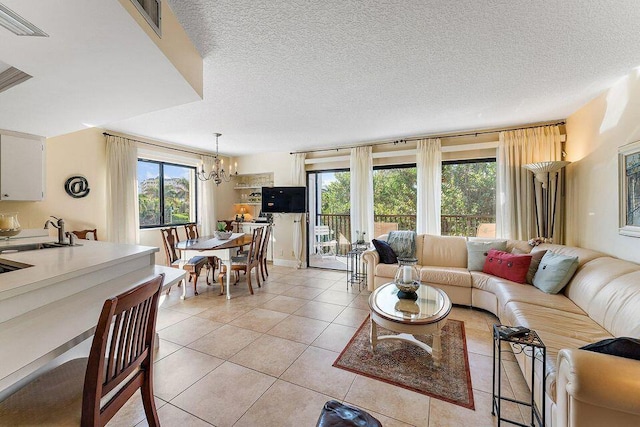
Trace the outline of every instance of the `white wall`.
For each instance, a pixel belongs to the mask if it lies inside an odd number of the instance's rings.
[[[238,173],[244,174],[274,172],[274,186],[285,186],[292,185],[292,180],[293,156],[288,153],[278,152],[280,153],[262,153],[258,155],[251,155],[238,157],[233,159],[238,165]],[[274,264],[283,265],[295,266],[296,262],[293,253],[293,214],[275,214],[273,231],[274,241],[274,249],[273,254],[274,260]],[[303,261],[307,255],[303,252]],[[303,243],[303,247],[307,246]]]
[[[0,211],[5,212],[19,211],[19,220],[23,229],[41,228],[50,215],[64,218],[67,230],[98,229],[98,237],[103,240],[106,236],[106,165],[105,142],[102,129],[91,128],[82,131],[47,139],[46,144],[45,176],[46,182],[45,200],[40,202],[20,202],[0,201]],[[88,180],[90,192],[85,198],[75,199],[66,194],[63,183],[72,175],[84,175]],[[50,236],[56,236],[55,230],[50,230]]]
[[[618,165],[617,150],[621,146],[640,139],[640,68],[619,81],[607,91],[591,101],[573,114],[567,120],[567,160],[574,162],[567,167],[567,244],[598,250],[631,261],[640,262],[640,238],[619,235]]]

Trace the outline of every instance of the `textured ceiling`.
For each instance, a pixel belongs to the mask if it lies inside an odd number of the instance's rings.
[[[205,100],[115,123],[114,128],[164,140],[204,147],[212,147],[212,132],[221,132],[220,151],[231,154],[265,151],[284,151],[343,145],[445,131],[512,125],[564,118],[640,64],[640,8],[637,1],[478,1],[340,0],[308,1],[168,0],[172,8],[204,59]]]

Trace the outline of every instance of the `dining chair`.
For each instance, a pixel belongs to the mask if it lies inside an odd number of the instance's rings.
[[[193,281],[194,289],[194,294],[198,296],[197,286],[197,282],[201,269],[206,265],[208,261],[207,257],[201,256],[195,256],[186,261],[181,259],[175,247],[176,243],[180,242],[176,227],[168,227],[160,230],[162,235],[166,258],[166,265],[175,268],[181,268],[189,273],[189,282]],[[210,285],[208,275],[206,275],[206,281],[207,285]],[[170,289],[167,292],[168,295]]]
[[[271,235],[272,229],[272,225],[267,225],[269,226],[264,227],[263,235],[259,253],[259,266],[263,281],[266,281],[266,279],[269,275],[267,268],[267,259],[268,247]]]
[[[255,275],[258,287],[261,287],[259,268],[259,253],[261,245],[261,239],[263,231],[263,227],[258,227],[254,229],[252,239],[246,254],[231,257],[231,270],[236,272],[243,271],[245,272],[250,293],[254,294],[251,281],[251,271],[255,268]],[[221,289],[224,289],[224,280],[227,269],[227,265],[222,262],[220,273],[218,277],[220,283]],[[239,280],[239,276],[237,274],[235,284],[237,284]]]
[[[98,240],[97,235],[97,229],[86,229],[84,230],[72,231],[70,232],[74,234],[80,239],[89,240],[93,240],[97,241]]]
[[[69,425],[88,426],[104,426],[139,388],[141,392],[142,400],[148,424],[153,427],[160,425],[155,405],[153,391],[153,353],[159,293],[165,276],[161,274],[154,278],[104,302],[95,332],[88,358],[73,359],[45,373],[23,387],[0,403],[0,425],[16,426],[37,425],[65,426]]]
[[[207,256],[208,262],[206,266],[208,271],[207,274],[207,283],[208,281],[208,275],[210,271],[212,279],[214,278],[216,268],[219,268],[220,262],[219,258],[215,256]],[[187,240],[191,240],[199,238],[199,232],[196,223],[189,223],[184,225]]]

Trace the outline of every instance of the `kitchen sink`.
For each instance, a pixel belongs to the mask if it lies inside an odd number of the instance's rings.
[[[46,242],[42,243],[36,243],[20,244],[12,245],[4,247],[5,248],[0,247],[0,254],[4,253],[8,253],[28,251],[44,249],[55,248],[69,247],[71,245],[65,244],[60,244],[56,242]],[[74,246],[82,246],[77,244]]]
[[[25,268],[32,267],[32,265],[7,260],[3,259],[0,259],[0,274],[18,270]]]

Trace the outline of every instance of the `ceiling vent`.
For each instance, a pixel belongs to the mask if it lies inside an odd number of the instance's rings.
[[[140,12],[145,19],[158,35],[161,36],[161,0],[131,0],[132,2]]]
[[[0,25],[19,36],[26,36],[49,37],[46,33],[1,3],[0,4]]]
[[[0,93],[31,78],[32,76],[23,72],[24,71],[19,70],[14,67],[11,67],[6,70],[0,73]]]

